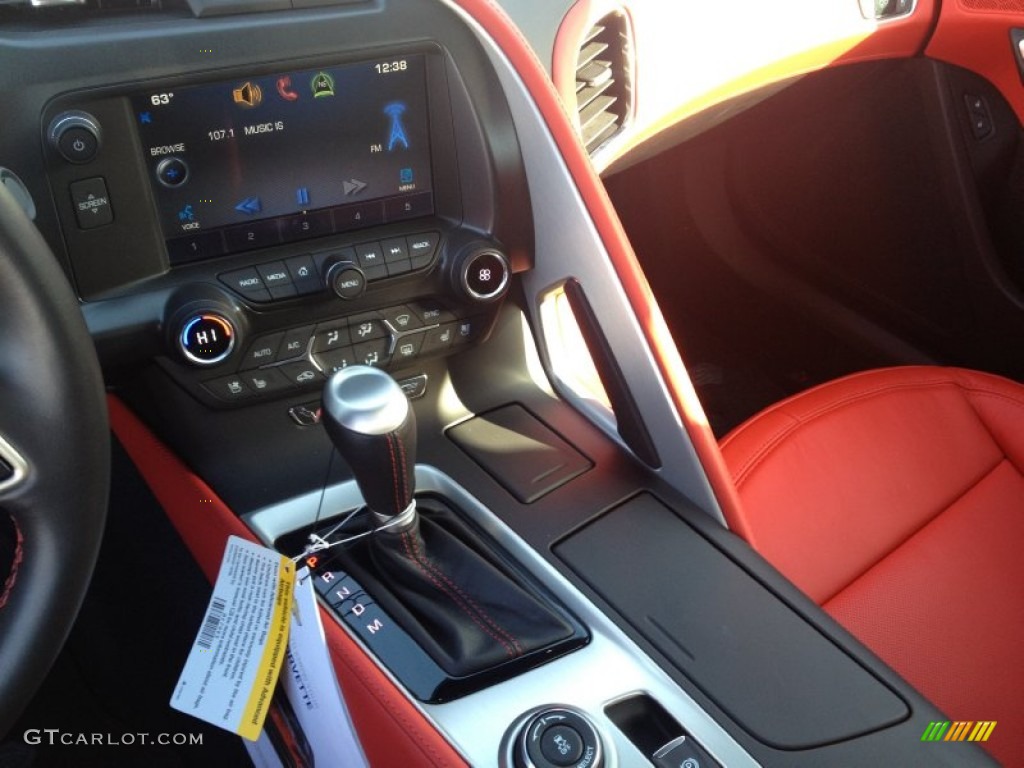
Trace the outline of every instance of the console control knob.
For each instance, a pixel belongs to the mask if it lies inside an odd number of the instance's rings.
[[[336,262],[328,268],[325,279],[327,289],[342,299],[349,300],[357,298],[366,291],[366,276],[357,266],[349,262]]]
[[[536,713],[528,719],[517,740],[515,759],[517,768],[599,768],[603,763],[603,751],[601,739],[595,727],[581,712],[565,707],[552,707]]]
[[[178,349],[187,361],[194,365],[206,367],[217,365],[227,359],[235,348],[237,332],[231,321],[221,313],[210,311],[194,313],[185,319],[177,336]]]
[[[56,116],[50,123],[47,134],[51,145],[66,161],[76,164],[84,164],[93,160],[99,151],[101,144],[101,128],[96,118],[86,112],[76,111],[67,111]]]
[[[500,298],[507,290],[511,275],[511,269],[505,256],[500,252],[492,248],[474,249],[460,261],[457,276],[460,288],[470,299],[481,302],[488,302]]]

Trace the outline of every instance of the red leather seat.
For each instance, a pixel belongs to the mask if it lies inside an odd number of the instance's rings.
[[[866,372],[828,383],[773,406],[730,433],[721,446],[740,495],[743,510],[729,524],[769,561],[946,713],[951,720],[994,720],[999,723],[984,746],[1006,766],[1024,766],[1024,395],[1024,386],[995,376],[960,369],[911,367]]]

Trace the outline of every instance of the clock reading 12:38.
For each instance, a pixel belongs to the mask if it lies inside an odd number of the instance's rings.
[[[406,71],[408,67],[407,61],[404,59],[387,62],[378,63],[374,66],[378,74],[385,74]]]

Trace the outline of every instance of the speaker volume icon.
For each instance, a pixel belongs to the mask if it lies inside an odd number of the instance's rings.
[[[249,108],[253,108],[259,105],[262,101],[263,95],[260,87],[250,82],[246,82],[239,87],[234,89],[232,93],[234,102],[239,105]]]

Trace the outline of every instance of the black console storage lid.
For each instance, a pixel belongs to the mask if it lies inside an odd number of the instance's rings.
[[[676,668],[761,742],[782,749],[804,749],[849,739],[897,723],[909,715],[907,703],[652,495],[637,496],[598,519],[557,546],[556,553]]]

